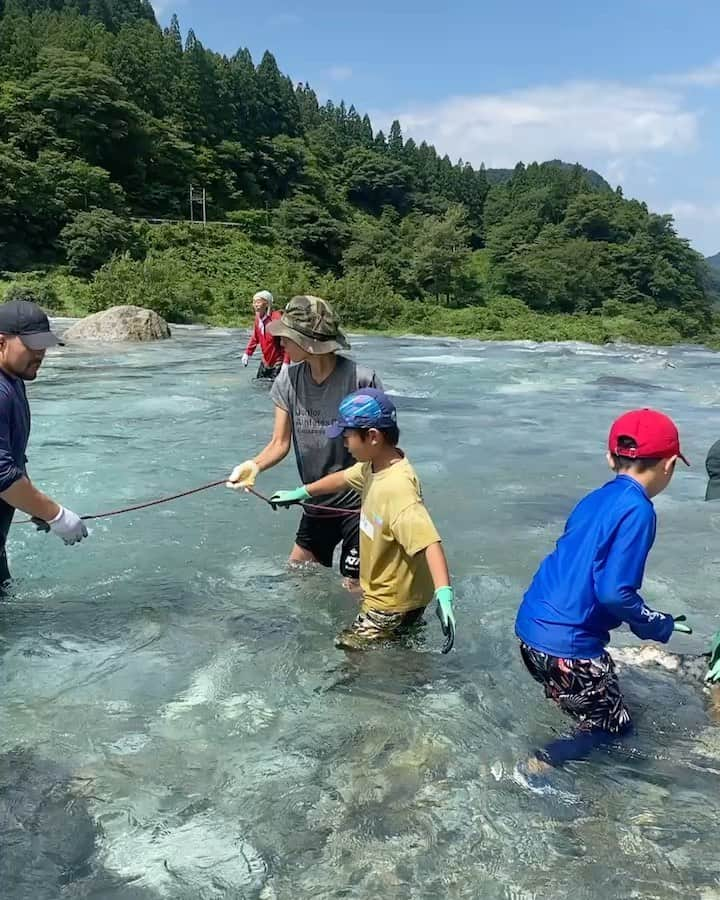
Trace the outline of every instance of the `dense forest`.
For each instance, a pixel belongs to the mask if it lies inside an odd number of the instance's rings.
[[[651,213],[643,203],[626,199],[596,173],[557,161],[492,171],[440,156],[432,146],[405,138],[397,121],[384,133],[352,105],[320,102],[309,84],[292,84],[269,51],[256,63],[246,48],[229,57],[205,49],[191,30],[184,37],[176,18],[162,31],[147,0],[0,0],[0,292],[20,282],[36,284],[50,309],[71,311],[98,310],[122,301],[150,305],[173,320],[242,321],[253,290],[268,287],[283,300],[300,290],[318,292],[339,305],[347,325],[511,337],[667,340],[709,339],[716,332],[715,282],[701,257],[676,234],[671,216]],[[205,201],[210,226],[154,223],[189,219],[191,184]]]

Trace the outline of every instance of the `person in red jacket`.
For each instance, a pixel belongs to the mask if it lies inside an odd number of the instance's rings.
[[[281,312],[272,310],[273,296],[268,290],[260,290],[253,296],[253,307],[256,314],[253,331],[242,359],[242,364],[246,367],[257,346],[261,348],[262,359],[257,374],[256,378],[274,380],[281,370],[283,363],[289,363],[278,338],[274,337],[267,331],[266,326],[272,321],[280,318]]]

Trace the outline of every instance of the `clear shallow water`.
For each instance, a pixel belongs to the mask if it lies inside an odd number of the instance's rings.
[[[495,898],[720,897],[717,844],[713,833],[720,775],[720,737],[707,718],[703,693],[660,671],[625,670],[623,684],[639,729],[631,742],[568,770],[575,802],[528,794],[509,778],[516,760],[567,725],[521,667],[512,631],[519,597],[578,496],[607,478],[602,448],[611,418],[633,405],[655,405],[677,418],[692,465],[656,502],[661,525],[646,577],[646,598],[663,610],[688,613],[696,634],[672,641],[678,652],[701,652],[719,623],[720,508],[704,502],[704,455],[720,429],[720,356],[696,349],[658,350],[357,337],[356,357],[377,367],[398,405],[403,445],[423,479],[426,500],[443,535],[457,587],[459,627],[455,653],[440,656],[441,634],[434,615],[416,645],[346,657],[331,641],[355,610],[334,572],[289,573],[284,565],[297,514],[273,514],[257,500],[219,488],[157,509],[96,523],[89,542],[68,550],[56,539],[17,527],[10,548],[15,587],[0,609],[3,702],[0,708],[0,753],[20,745],[33,750],[39,778],[57,766],[82,780],[87,806],[101,827],[91,869],[61,895],[134,898]],[[239,367],[242,338],[237,333],[178,327],[172,343],[120,350],[67,348],[51,357],[30,392],[34,416],[29,469],[38,482],[82,514],[179,491],[220,477],[262,445],[272,427],[268,392]],[[41,867],[30,867],[4,899],[57,897]],[[296,486],[292,461],[261,477],[260,490]]]

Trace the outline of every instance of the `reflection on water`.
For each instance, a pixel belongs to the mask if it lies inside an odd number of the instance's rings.
[[[294,512],[273,514],[255,499],[219,488],[163,507],[93,524],[91,541],[75,548],[17,526],[10,549],[17,582],[0,608],[0,655],[4,684],[0,720],[0,847],[9,872],[2,898],[90,897],[147,900],[154,898],[497,898],[720,897],[713,825],[720,767],[720,742],[698,686],[661,669],[624,669],[623,683],[639,728],[631,741],[568,768],[572,801],[529,794],[510,778],[518,757],[567,726],[519,664],[511,626],[521,594],[578,496],[608,477],[602,454],[609,421],[628,407],[651,403],[677,418],[692,466],[657,501],[661,527],[646,579],[647,600],[670,612],[687,612],[696,635],[672,640],[678,652],[701,652],[719,623],[716,590],[719,561],[717,515],[704,502],[703,454],[718,436],[719,358],[704,351],[415,339],[360,339],[362,360],[374,364],[398,402],[403,444],[423,479],[426,497],[446,544],[458,591],[457,651],[444,658],[435,615],[406,647],[346,656],[333,648],[333,635],[351,619],[355,607],[334,572],[287,572],[284,563],[296,520]],[[178,491],[222,476],[261,445],[271,428],[269,396],[238,364],[242,335],[182,327],[170,343],[119,350],[67,348],[49,359],[39,381],[30,388],[35,419],[29,468],[38,481],[81,514]],[[265,492],[297,482],[290,460],[258,483]]]

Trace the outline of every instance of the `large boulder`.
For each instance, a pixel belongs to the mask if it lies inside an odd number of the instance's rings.
[[[144,342],[171,338],[171,332],[167,322],[154,311],[136,306],[127,305],[114,307],[89,316],[72,325],[63,336],[64,340],[71,341]]]

